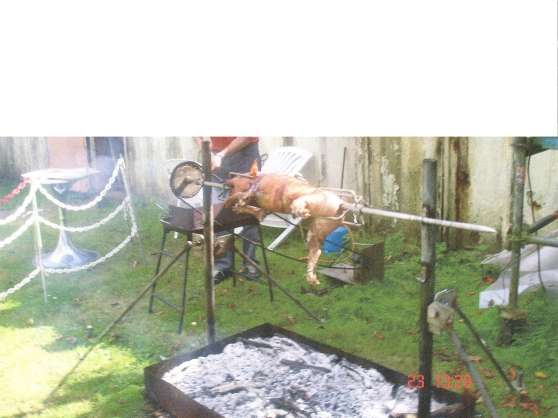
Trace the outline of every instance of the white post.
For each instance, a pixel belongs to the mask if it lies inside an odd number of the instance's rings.
[[[33,198],[32,203],[33,207],[34,227],[34,243],[36,255],[36,260],[37,266],[40,270],[44,298],[44,302],[47,303],[48,300],[47,295],[47,289],[44,269],[42,259],[42,252],[43,248],[42,237],[40,226],[37,202],[36,194],[38,186],[37,182],[40,180],[34,179],[33,178],[31,186],[31,193],[33,193]]]

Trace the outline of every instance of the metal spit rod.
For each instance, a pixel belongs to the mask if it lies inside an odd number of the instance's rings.
[[[427,224],[435,225],[479,232],[492,233],[497,233],[496,229],[482,225],[466,223],[454,221],[436,219],[424,216],[410,214],[368,207],[361,204],[352,204],[346,203],[342,205],[343,210],[348,210],[354,212],[399,219],[420,222]],[[224,189],[230,188],[227,185],[215,182],[203,181],[204,185]],[[231,172],[231,175],[252,178],[250,175],[241,173]],[[326,188],[321,189],[328,190],[342,191],[344,189]]]
[[[422,223],[441,226],[473,231],[479,232],[494,233],[498,232],[493,228],[480,225],[460,222],[436,219],[427,217],[392,211],[367,207],[361,204],[342,204],[343,209],[366,214],[381,216],[405,220],[421,222]]]

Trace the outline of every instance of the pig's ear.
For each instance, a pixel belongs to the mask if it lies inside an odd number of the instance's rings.
[[[251,177],[255,177],[258,176],[259,172],[258,167],[257,160],[254,160],[253,164],[252,165],[249,173]]]
[[[226,179],[224,182],[226,185],[231,186],[233,185],[233,180],[232,178],[230,179]]]

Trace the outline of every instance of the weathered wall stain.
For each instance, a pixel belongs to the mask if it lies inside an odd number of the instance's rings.
[[[395,211],[399,210],[398,192],[400,188],[397,182],[394,174],[390,173],[389,168],[389,161],[386,156],[382,156],[380,166],[381,180],[382,188],[381,186],[382,205],[384,208],[388,208]],[[398,220],[394,219],[391,221],[395,224]]]
[[[451,158],[454,163],[454,173],[451,174],[454,184],[450,189],[453,193],[453,218],[457,220],[463,219],[467,219],[469,215],[469,200],[470,182],[468,161],[469,163],[468,138],[452,138],[449,140],[451,148]],[[470,240],[472,235],[466,231],[455,229],[448,229],[448,247],[451,249],[463,248]]]

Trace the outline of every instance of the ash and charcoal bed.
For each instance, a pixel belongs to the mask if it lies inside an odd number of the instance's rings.
[[[224,417],[228,418],[307,417],[324,418],[345,417],[388,418],[416,412],[419,394],[406,388],[407,379],[405,375],[380,365],[317,342],[292,332],[269,324],[264,324],[190,353],[180,355],[145,369],[145,383],[148,396],[177,418],[187,418]],[[450,405],[460,404],[460,396],[455,393],[435,388],[433,395],[432,411],[441,410]],[[461,411],[459,415],[449,413],[441,416],[451,417],[464,416]]]

